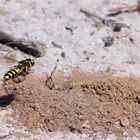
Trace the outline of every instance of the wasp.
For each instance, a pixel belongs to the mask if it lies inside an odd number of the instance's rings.
[[[8,81],[8,80],[17,78],[19,76],[26,76],[34,65],[35,64],[34,59],[31,59],[29,58],[18,62],[18,65],[15,66],[5,73],[3,77],[4,81]]]

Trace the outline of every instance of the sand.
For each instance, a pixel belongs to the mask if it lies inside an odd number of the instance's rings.
[[[119,139],[126,135],[133,136],[139,133],[140,127],[139,128],[140,116],[140,99],[139,95],[140,87],[139,88],[140,79],[132,77],[114,77],[110,75],[95,73],[84,73],[76,71],[66,78],[63,74],[58,74],[54,75],[51,82],[46,85],[45,84],[47,77],[43,76],[39,76],[31,75],[26,78],[26,80],[20,83],[16,84],[11,81],[6,85],[4,86],[5,96],[1,96],[1,100],[5,101],[1,103],[1,107],[7,107],[11,106],[13,110],[12,117],[17,121],[13,124],[21,127],[25,127],[29,129],[27,130],[33,131],[37,129],[48,132],[64,132],[83,133],[87,130],[94,133],[101,132],[108,135],[115,134]],[[5,97],[7,94],[7,100]]]

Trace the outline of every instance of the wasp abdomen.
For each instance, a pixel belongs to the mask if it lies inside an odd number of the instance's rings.
[[[6,82],[8,80],[15,77],[21,73],[21,70],[18,68],[14,68],[5,73],[4,77],[3,77]]]

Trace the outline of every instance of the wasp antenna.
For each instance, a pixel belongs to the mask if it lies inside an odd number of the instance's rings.
[[[33,60],[38,59],[36,58],[38,57],[31,59]]]
[[[37,59],[37,58],[45,56],[44,54],[40,55],[39,57],[35,57],[33,60]]]
[[[41,54],[41,55],[37,57],[37,58],[45,56],[43,55],[45,54]]]

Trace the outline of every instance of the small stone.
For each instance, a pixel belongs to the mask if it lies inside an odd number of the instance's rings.
[[[85,128],[89,129],[90,127],[89,121],[87,119],[82,125],[83,128]]]
[[[114,38],[109,36],[103,38],[102,39],[104,43],[104,47],[112,46],[114,42]]]
[[[120,123],[123,127],[128,127],[130,124],[130,122],[128,118],[124,117],[125,118],[121,118]]]
[[[136,98],[138,102],[139,105],[140,103],[140,96],[137,96]]]
[[[120,23],[116,23],[113,28],[113,31],[116,32],[120,32],[122,28],[123,26],[124,28],[124,24]]]
[[[54,86],[54,90],[59,90],[60,89],[58,85],[55,84]]]
[[[62,58],[65,59],[65,52],[62,52],[61,55]]]
[[[129,136],[129,133],[125,131],[123,132],[123,136]]]

